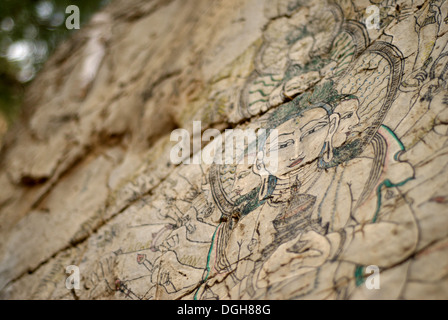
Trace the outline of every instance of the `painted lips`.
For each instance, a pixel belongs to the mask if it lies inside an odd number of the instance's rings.
[[[292,163],[287,167],[291,168],[294,167],[302,162],[304,158],[300,158],[298,159]]]

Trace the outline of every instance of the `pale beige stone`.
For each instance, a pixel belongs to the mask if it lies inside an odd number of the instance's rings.
[[[448,1],[376,1],[381,19],[380,29],[368,29],[365,24],[370,1],[317,1],[283,0],[270,1],[116,0],[58,49],[29,88],[25,101],[26,115],[5,135],[0,164],[0,299],[447,299],[448,153],[448,53]],[[183,129],[189,136],[220,132],[214,139],[191,142],[190,152],[183,157],[191,163],[174,164],[170,155],[177,142],[170,139],[174,129]],[[65,268],[70,265],[80,266],[81,289],[67,290]],[[235,145],[231,155],[217,151],[232,140],[242,141],[249,130],[258,131],[253,146]],[[380,289],[368,289],[368,266],[379,267]],[[266,150],[278,141],[277,168]],[[207,163],[204,159],[210,156],[233,161],[226,164]],[[262,136],[263,129],[277,129],[278,137],[269,130],[269,136]],[[201,121],[201,128],[193,127],[193,121]]]

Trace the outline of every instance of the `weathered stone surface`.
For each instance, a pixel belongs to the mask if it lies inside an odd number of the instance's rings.
[[[404,299],[448,299],[448,89],[448,0],[385,1],[217,0],[131,0],[116,0],[58,49],[28,90],[23,118],[4,136],[0,162],[0,298],[7,299]],[[236,149],[231,164],[174,164],[171,155],[176,142],[169,140],[174,129],[185,129],[191,134],[205,133],[207,129],[242,129],[222,136],[226,146],[232,138],[242,141],[249,128],[258,132],[256,143]],[[278,169],[273,171],[266,149],[275,143],[262,129],[277,129]],[[80,266],[80,289],[67,290],[65,267]],[[368,289],[370,266],[380,269],[380,289]],[[200,141],[203,156],[221,146],[222,140]],[[365,9],[373,4],[379,9],[379,29],[369,27],[371,12]],[[197,159],[199,149],[192,149],[191,159]],[[194,127],[193,121],[201,121],[201,128]]]
[[[7,122],[2,115],[1,117],[0,115],[0,143],[2,140],[4,135],[7,130],[8,126]]]

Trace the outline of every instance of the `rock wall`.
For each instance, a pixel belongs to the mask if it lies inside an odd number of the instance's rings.
[[[29,88],[21,120],[5,135],[0,158],[0,298],[5,299],[408,299],[448,299],[448,89],[448,0],[401,0],[317,1],[284,0],[116,0],[58,49]],[[172,160],[181,154],[173,151],[179,143],[173,132],[193,139],[181,165]],[[66,288],[67,266],[79,266],[80,288]],[[221,160],[220,148],[236,138],[224,161],[207,162],[205,155]],[[276,166],[270,155],[277,151]]]

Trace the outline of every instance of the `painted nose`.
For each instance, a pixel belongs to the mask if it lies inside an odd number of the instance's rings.
[[[294,149],[294,153],[293,155],[290,159],[290,161],[297,160],[301,154],[302,153],[298,145],[299,144],[297,144]]]
[[[351,125],[349,129],[351,129],[357,127],[360,123],[360,119],[358,115],[356,114],[358,113],[354,113],[354,116],[356,120],[355,120],[353,125]]]

